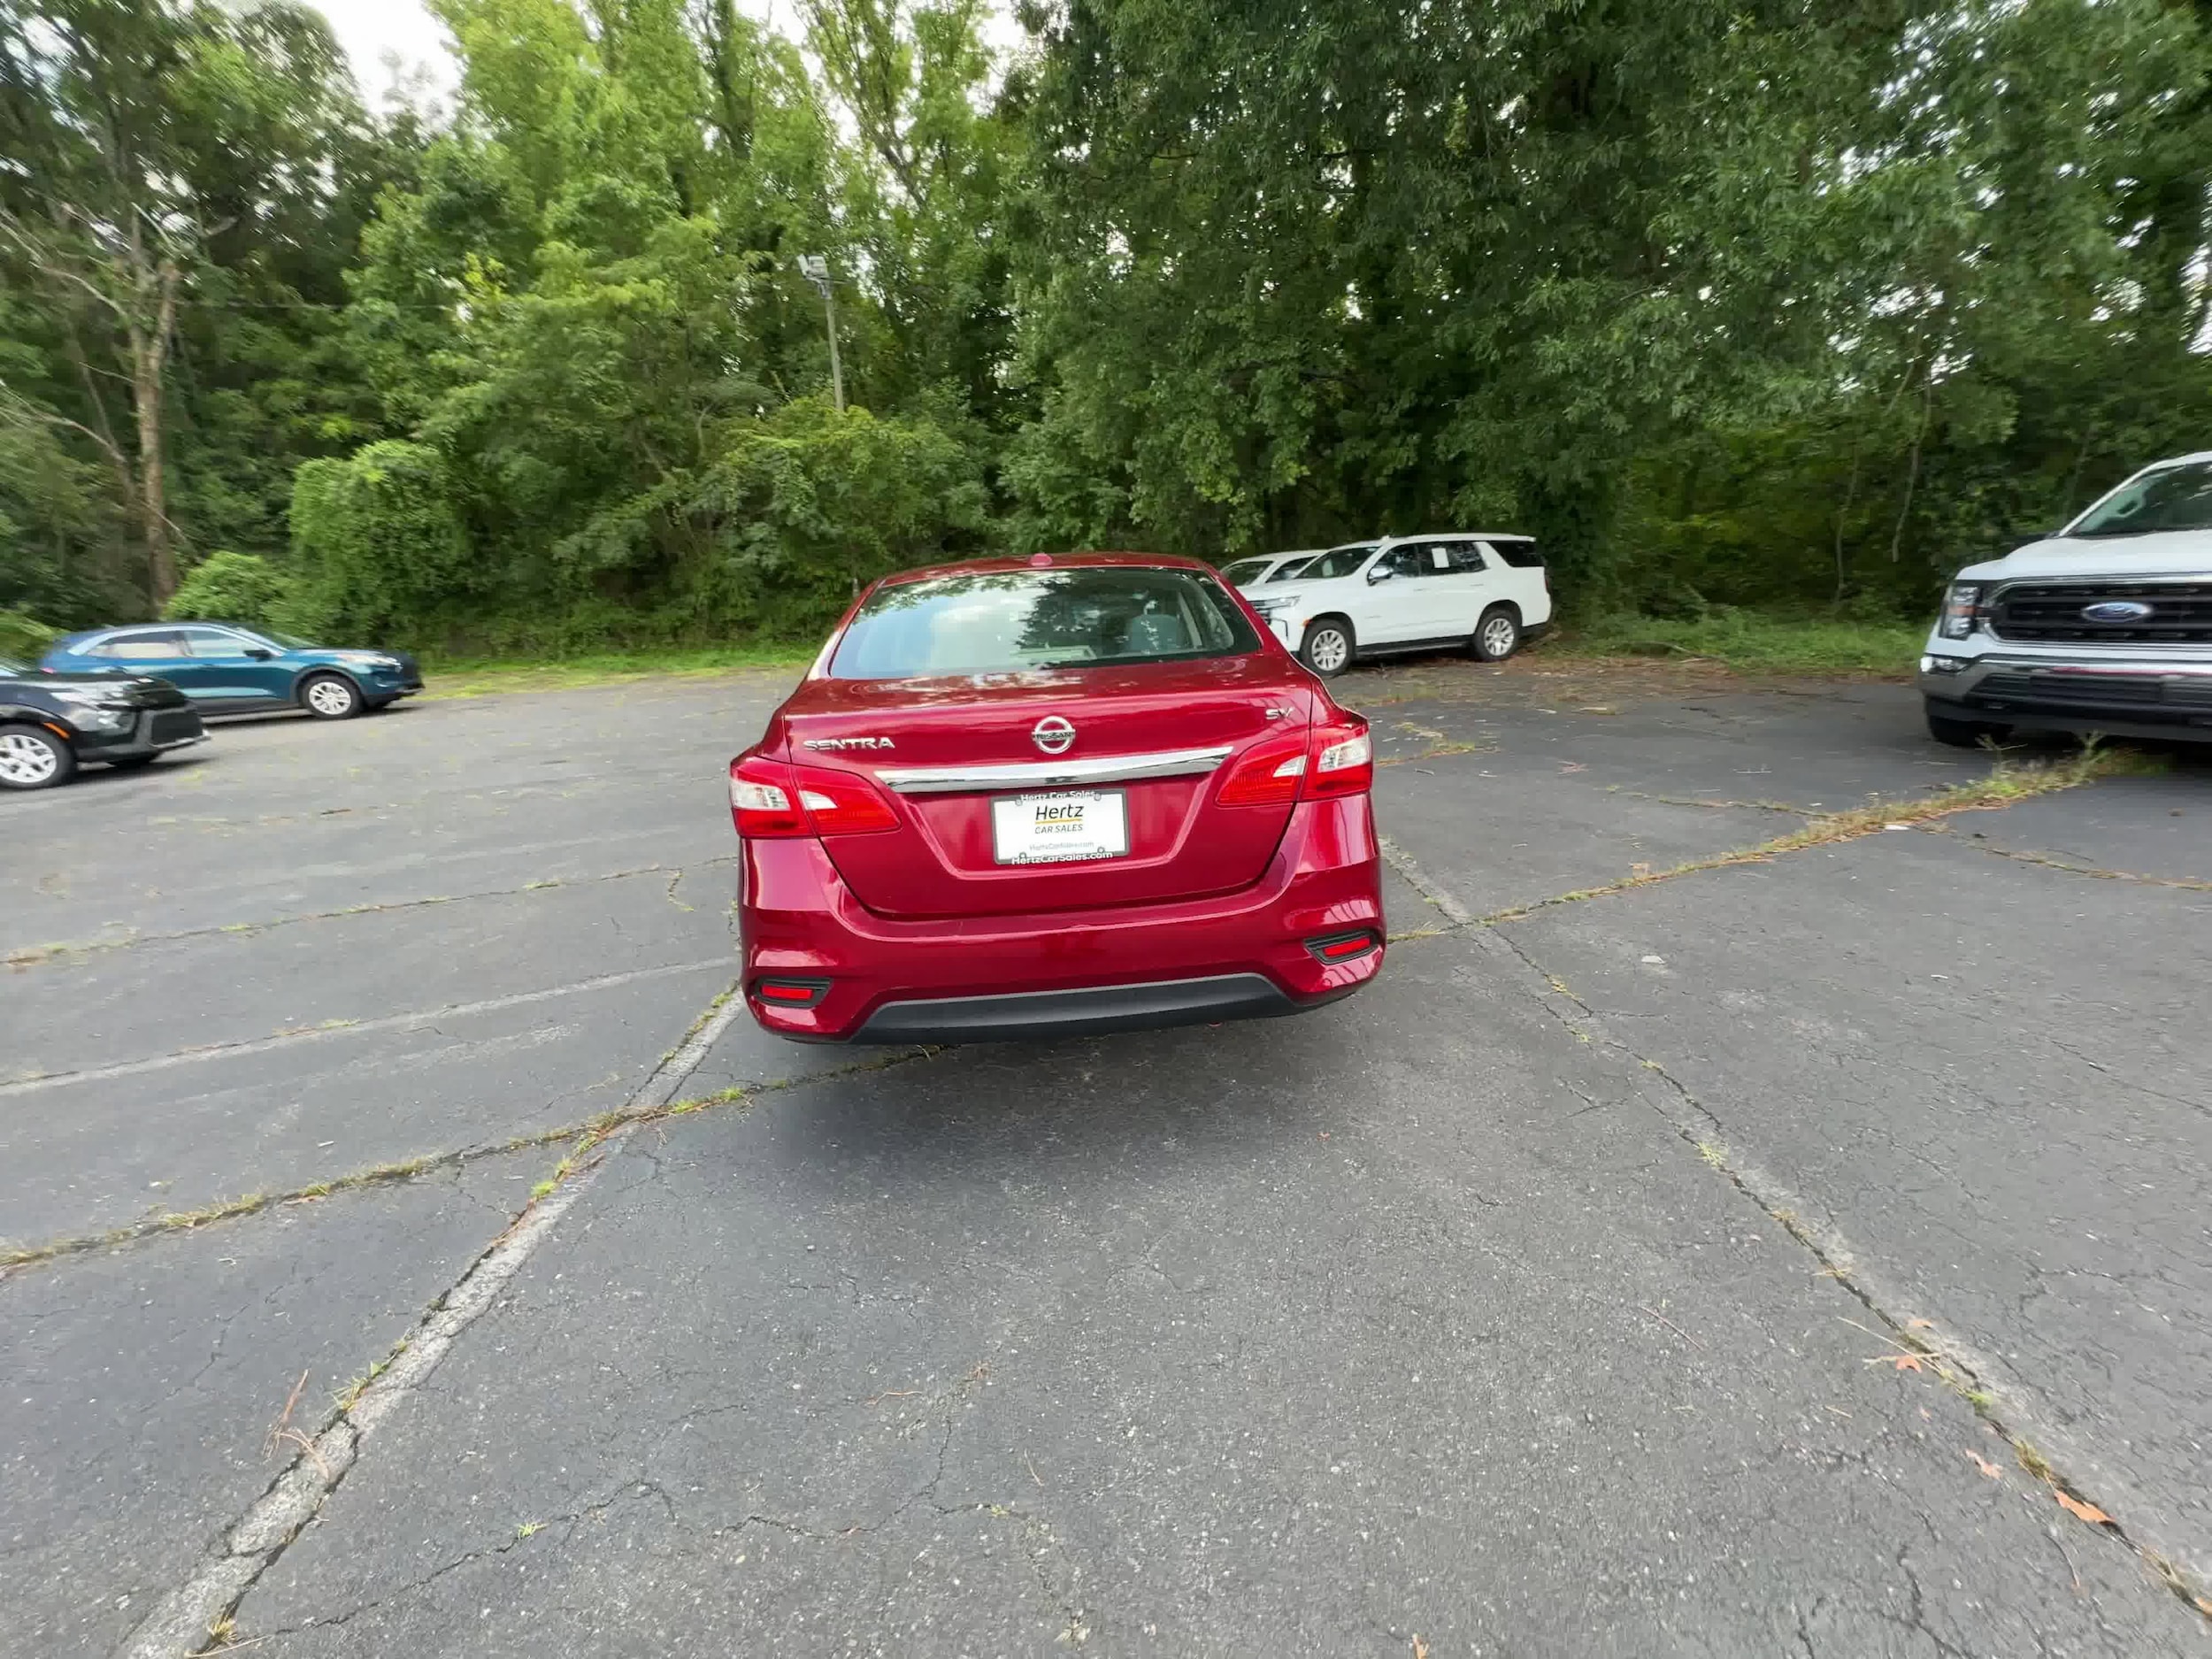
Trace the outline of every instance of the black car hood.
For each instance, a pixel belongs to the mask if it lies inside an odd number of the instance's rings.
[[[92,686],[108,694],[111,701],[140,709],[182,706],[188,702],[184,694],[168,680],[153,676],[134,675],[120,670],[46,672],[19,676],[0,676],[0,697],[17,688],[33,692],[42,689],[50,691],[63,686]]]

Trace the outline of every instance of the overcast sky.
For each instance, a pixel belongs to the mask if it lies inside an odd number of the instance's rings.
[[[457,82],[457,70],[450,52],[449,37],[419,0],[313,0],[328,19],[352,61],[356,79],[365,97],[373,104],[380,101],[392,79],[382,62],[387,53],[396,53],[405,65],[427,68],[434,95],[449,95]]]

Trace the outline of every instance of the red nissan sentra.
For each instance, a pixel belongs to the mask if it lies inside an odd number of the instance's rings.
[[[744,995],[763,1027],[798,1040],[898,1043],[1087,1033],[1291,1013],[1344,996],[1374,978],[1386,954],[1367,722],[1340,708],[1210,568],[1193,559],[1083,553],[953,564],[885,577],[860,596],[757,745],[731,763],[729,795],[741,846],[740,913]]]

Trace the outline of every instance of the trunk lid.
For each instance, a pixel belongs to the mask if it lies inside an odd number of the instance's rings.
[[[1221,780],[1251,746],[1310,726],[1315,701],[1301,671],[1280,657],[1259,653],[1199,661],[898,680],[810,680],[783,710],[791,759],[803,765],[858,773],[874,782],[901,820],[895,831],[825,838],[826,850],[857,900],[879,915],[916,918],[1057,910],[1206,896],[1248,886],[1265,872],[1290,817],[1291,805],[1221,807],[1215,800]],[[1120,856],[1066,863],[1001,864],[994,801],[1063,792],[1120,794],[1127,852]],[[1073,738],[1056,755],[1039,745],[1035,728],[1054,718],[1073,727]],[[1176,775],[1058,780],[1094,769],[1139,772],[1151,762]],[[1020,766],[1053,772],[1055,778],[990,776],[990,769]]]

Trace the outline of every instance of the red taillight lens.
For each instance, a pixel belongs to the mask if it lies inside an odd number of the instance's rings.
[[[1314,730],[1314,758],[1306,780],[1305,798],[1334,797],[1368,793],[1373,783],[1372,749],[1367,722],[1355,717],[1321,724]]]
[[[1307,733],[1290,734],[1258,745],[1240,760],[1223,784],[1218,799],[1223,805],[1284,804],[1296,800],[1349,795],[1368,792],[1372,783],[1372,752],[1367,723],[1355,717],[1342,717],[1313,727]]]
[[[729,777],[733,817],[741,837],[764,839],[867,833],[895,829],[899,820],[891,806],[865,778],[821,768],[799,766],[755,755],[733,761]]]
[[[1294,733],[1260,744],[1240,759],[1223,785],[1218,799],[1222,805],[1280,804],[1294,801],[1309,765],[1307,733]]]
[[[741,838],[762,839],[803,837],[813,833],[797,802],[798,788],[793,767],[761,756],[741,757],[730,764],[729,794],[735,828]]]

